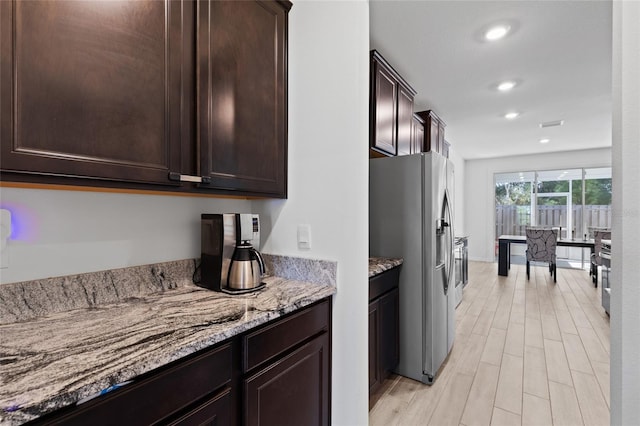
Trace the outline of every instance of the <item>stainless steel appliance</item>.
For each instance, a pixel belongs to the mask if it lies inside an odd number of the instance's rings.
[[[370,256],[400,257],[404,259],[399,287],[400,299],[400,360],[396,373],[432,385],[440,367],[452,348],[455,330],[454,252],[453,207],[453,165],[440,154],[428,152],[413,155],[370,159]]]
[[[265,272],[264,262],[261,255],[257,250],[260,243],[260,223],[258,214],[202,214],[201,221],[201,279],[198,285],[212,290],[235,294],[254,291],[263,287],[262,276]]]
[[[610,315],[610,298],[611,290],[610,286],[611,268],[611,240],[602,240],[601,250],[600,254],[602,267],[601,274],[601,303],[607,315]]]
[[[465,237],[455,237],[455,293],[456,297],[455,304],[456,308],[460,304],[463,298],[463,289],[468,282],[468,237],[464,236]]]

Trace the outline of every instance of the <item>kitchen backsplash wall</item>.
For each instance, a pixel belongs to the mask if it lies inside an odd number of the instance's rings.
[[[124,302],[132,298],[139,298],[177,288],[194,285],[193,279],[200,280],[200,258],[195,258],[86,273],[12,283],[8,283],[0,287],[0,325],[23,321],[76,309],[96,308],[102,305]],[[288,280],[299,281],[303,283],[336,286],[337,262],[275,255],[263,253],[268,275]]]
[[[9,260],[8,268],[0,269],[0,284],[89,272],[183,259],[200,257],[200,213],[251,212],[251,202],[247,200],[223,199],[161,195],[147,195],[58,190],[0,188],[0,207],[12,211],[13,233],[7,244]]]

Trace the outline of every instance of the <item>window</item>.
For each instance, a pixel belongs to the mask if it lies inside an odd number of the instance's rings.
[[[535,172],[521,172],[519,173],[508,173],[496,175],[495,182],[496,228],[496,236],[503,235],[525,235],[525,227],[531,225],[531,220],[533,187],[535,179]]]
[[[504,173],[494,174],[495,190],[495,232],[496,246],[499,235],[525,235],[525,228],[530,225],[559,227],[561,238],[592,238],[593,228],[610,228],[612,219],[611,210],[611,167],[604,168],[590,168]],[[583,264],[585,257],[584,250],[578,249],[558,248],[558,257]]]

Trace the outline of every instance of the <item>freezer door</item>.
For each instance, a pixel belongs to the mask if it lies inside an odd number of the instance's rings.
[[[424,298],[423,302],[424,328],[423,354],[424,358],[423,373],[426,377],[425,383],[431,382],[448,353],[448,292],[450,269],[449,239],[450,231],[450,220],[446,215],[448,202],[446,192],[446,164],[444,159],[440,154],[427,153],[425,160],[424,187],[428,189],[424,192],[424,253],[425,257],[424,266]]]

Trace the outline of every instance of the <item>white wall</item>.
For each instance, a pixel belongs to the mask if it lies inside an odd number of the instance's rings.
[[[267,252],[338,261],[337,293],[333,307],[332,425],[366,425],[368,421],[368,151],[368,81],[369,19],[367,2],[333,2],[295,1],[290,13],[289,78],[289,197],[287,201],[253,201],[254,209],[270,219],[262,227],[267,235],[262,248]],[[297,249],[296,235],[298,223],[311,225],[312,241],[311,251]]]
[[[200,257],[200,213],[250,212],[250,201],[161,195],[146,195],[58,190],[0,188],[0,207],[9,209],[13,212],[15,233],[8,242],[9,267],[0,271],[0,283],[5,283],[81,273],[168,261]]]
[[[454,231],[456,236],[462,236],[466,235],[465,230],[465,223],[464,219],[465,215],[465,171],[466,161],[455,151],[455,147],[451,147],[449,153],[449,158],[452,162],[454,166],[454,192]]]
[[[549,170],[567,168],[594,167],[606,167],[611,166],[611,148],[606,148],[545,154],[528,155],[466,161],[464,184],[466,197],[464,219],[466,232],[469,237],[469,256],[470,260],[494,261],[495,239],[494,196],[494,173],[520,171]]]
[[[640,273],[640,167],[640,2],[625,2],[613,1],[613,183],[615,190],[613,195],[611,329],[611,425],[629,425],[638,424],[640,417],[640,317],[638,309],[640,305],[640,288],[638,284]]]

